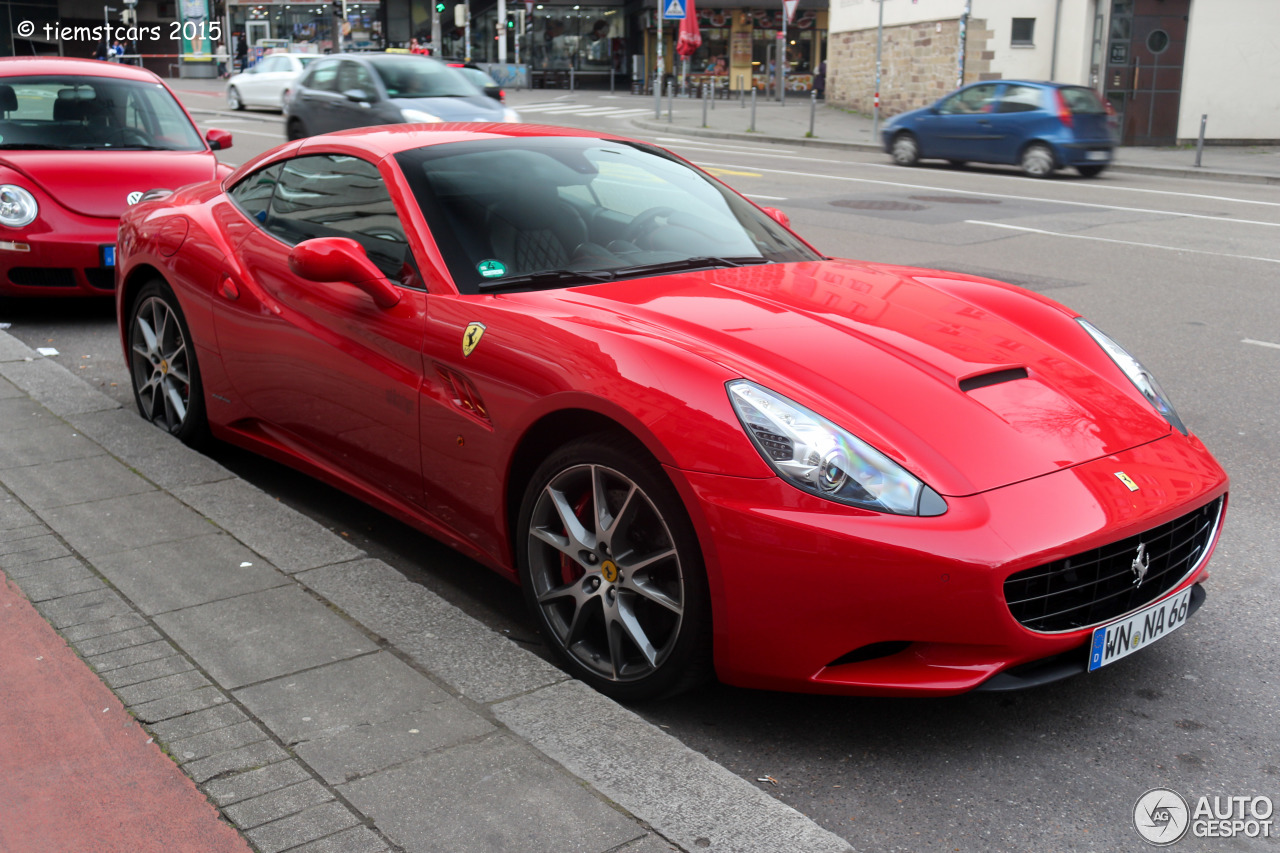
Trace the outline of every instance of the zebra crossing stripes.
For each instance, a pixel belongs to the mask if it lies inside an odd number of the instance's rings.
[[[562,102],[546,102],[519,106],[515,108],[522,115],[529,113],[537,113],[549,115],[574,115],[600,117],[620,117],[633,116],[652,111],[652,107],[629,108],[605,106],[598,106],[586,104],[566,104]]]

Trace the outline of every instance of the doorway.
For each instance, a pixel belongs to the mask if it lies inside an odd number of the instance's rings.
[[[1123,145],[1155,146],[1176,144],[1189,12],[1191,0],[1112,0],[1108,44],[1107,69],[1104,79],[1106,95],[1118,111]]]

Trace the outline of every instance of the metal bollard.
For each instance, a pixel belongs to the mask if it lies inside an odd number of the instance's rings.
[[[569,70],[569,82],[570,84],[569,89],[571,93],[575,91],[575,73],[572,67]]]
[[[655,76],[653,84],[654,104],[654,117],[655,121],[661,119],[661,74]]]
[[[673,119],[673,102],[675,94],[676,81],[673,79],[668,86],[668,112],[667,119],[668,123],[671,123]]]
[[[701,86],[702,108],[702,127],[706,128],[708,126],[707,121],[708,99],[708,85],[705,81]]]
[[[1201,164],[1201,159],[1204,143],[1207,120],[1207,114],[1202,114],[1202,117],[1196,151],[1195,166],[1200,168]]]
[[[808,137],[813,138],[815,135],[814,131],[815,127],[816,109],[817,95],[816,90],[811,92],[811,103],[809,127]]]
[[[753,85],[751,92],[751,115],[750,132],[755,132],[756,128],[756,100],[757,92]]]
[[[615,90],[615,71],[612,65],[612,60],[611,58],[610,75],[610,95],[614,94]]]
[[[738,76],[738,84],[740,108],[745,108],[745,89],[743,85],[743,79],[741,75]]]

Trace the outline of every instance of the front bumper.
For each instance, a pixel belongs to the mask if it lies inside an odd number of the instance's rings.
[[[677,472],[690,492],[712,591],[717,673],[727,683],[769,689],[871,695],[950,695],[974,689],[1002,672],[1078,651],[1083,664],[1091,628],[1044,634],[1020,625],[1005,602],[1004,581],[1009,575],[1114,542],[1173,520],[1226,494],[1227,476],[1197,439],[1176,434],[1113,456],[973,496],[947,498],[949,512],[935,518],[915,518],[856,511],[806,495],[776,479],[756,480]],[[1216,537],[1166,595],[1174,594],[1202,579]],[[1141,487],[1132,493],[1114,474],[1124,471]]]
[[[51,205],[41,197],[41,216],[29,226],[17,229],[0,228],[0,296],[103,296],[112,294],[115,284],[115,269],[104,265],[102,247],[116,245],[118,220],[80,215]]]

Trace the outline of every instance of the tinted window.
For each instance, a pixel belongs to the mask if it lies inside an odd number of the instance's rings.
[[[336,81],[339,62],[334,61],[316,65],[309,73],[304,85],[309,88],[327,91],[336,91]]]
[[[274,191],[281,165],[277,163],[264,169],[258,170],[239,182],[230,190],[229,195],[246,214],[260,223],[265,222],[266,214]]]
[[[315,155],[296,158],[283,163],[264,224],[268,231],[290,245],[316,237],[345,237],[354,239],[363,246],[368,256],[388,278],[398,281],[407,258],[407,243],[401,223],[377,168],[364,160],[340,155]]]
[[[337,89],[341,92],[346,92],[355,89],[363,90],[372,95],[377,91],[372,77],[368,70],[358,62],[344,61],[340,65],[337,77]]]
[[[1060,94],[1070,111],[1074,114],[1105,114],[1106,108],[1097,93],[1093,90],[1081,87],[1065,87],[1058,90]]]
[[[454,69],[437,60],[419,56],[383,56],[370,61],[375,72],[381,79],[390,98],[408,98],[470,96],[478,94],[478,90]]]
[[[1041,108],[1041,90],[1035,87],[1017,84],[1010,84],[1006,88],[1000,104],[999,112],[1004,113],[1033,111]]]

